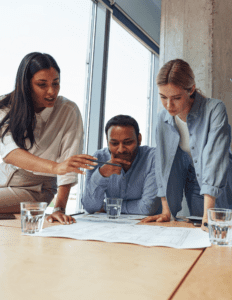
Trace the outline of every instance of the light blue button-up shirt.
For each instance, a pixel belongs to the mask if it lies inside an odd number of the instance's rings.
[[[227,181],[227,176],[229,164],[229,156],[231,137],[231,131],[224,103],[219,100],[202,97],[199,93],[197,93],[191,109],[187,117],[187,124],[189,132],[189,141],[190,149],[198,183],[200,187],[200,195],[208,194],[214,197],[219,197],[226,185]],[[158,189],[158,196],[162,197],[166,197],[168,187],[171,183],[172,178],[169,178],[174,159],[176,155],[180,138],[179,132],[173,117],[164,109],[159,113],[158,117],[156,137],[157,144],[156,153],[156,174]]]
[[[103,206],[105,197],[118,197],[123,199],[122,208],[121,212],[127,214],[131,214],[154,215],[160,206],[161,202],[160,198],[157,195],[158,189],[157,189],[155,173],[155,157],[156,149],[146,146],[140,146],[137,155],[130,168],[126,173],[122,168],[120,175],[114,174],[109,177],[103,177],[99,171],[99,166],[96,166],[94,170],[87,170],[85,190],[82,200],[83,208],[90,213],[93,213],[100,210]],[[100,161],[107,161],[111,159],[111,155],[107,147],[103,149],[99,150],[93,155]]]

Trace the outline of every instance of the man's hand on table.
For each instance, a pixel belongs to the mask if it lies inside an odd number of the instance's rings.
[[[170,222],[171,216],[172,215],[166,214],[160,214],[158,215],[150,216],[140,221],[144,223],[153,222]]]
[[[71,223],[76,223],[76,220],[72,217],[68,215],[66,215],[60,211],[56,211],[58,212],[55,212],[50,215],[46,218],[47,221],[53,223],[55,221],[57,221],[64,225],[73,224]]]

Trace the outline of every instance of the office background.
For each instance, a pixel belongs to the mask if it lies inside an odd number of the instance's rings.
[[[1,95],[12,91],[16,73],[19,63],[26,54],[33,51],[39,51],[53,55],[61,68],[61,89],[60,94],[77,103],[82,113],[85,131],[84,146],[83,152],[92,154],[98,149],[106,145],[104,134],[104,126],[107,120],[113,116],[120,113],[132,115],[139,123],[143,138],[143,143],[155,147],[155,129],[157,112],[161,107],[155,82],[155,78],[159,68],[170,59],[181,58],[189,62],[195,73],[197,86],[206,96],[221,99],[226,105],[230,124],[232,124],[232,106],[231,102],[232,82],[232,56],[231,48],[232,40],[231,25],[232,5],[231,0],[161,0],[67,0],[42,0],[38,3],[33,1],[25,0],[19,1],[13,0],[0,3],[0,8],[3,13],[0,19],[1,29],[0,41],[2,46],[0,60],[1,69],[0,74],[1,85],[0,90]],[[76,210],[80,207],[80,197],[83,191],[84,181],[80,176],[78,186],[73,188],[70,199],[76,199]]]

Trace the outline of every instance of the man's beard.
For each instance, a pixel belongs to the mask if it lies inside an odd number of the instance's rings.
[[[125,160],[129,162],[132,162],[135,158],[138,152],[138,150],[139,146],[138,145],[132,153],[128,152],[123,153],[114,155],[114,158],[119,158]]]

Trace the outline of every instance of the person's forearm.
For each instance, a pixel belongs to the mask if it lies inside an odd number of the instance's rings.
[[[105,195],[105,189],[100,186],[97,187],[97,188],[92,195],[88,184],[86,182],[86,186],[85,191],[82,198],[82,204],[85,210],[89,213],[94,213],[98,211],[103,207]]]
[[[132,200],[127,200],[123,201],[122,205],[121,212],[125,214],[129,214],[148,215],[154,215],[158,209],[160,205],[160,198],[158,197],[150,199],[148,199],[140,198],[142,199]]]
[[[56,200],[54,208],[59,207],[61,207],[65,209],[66,207],[67,202],[71,187],[71,184],[66,184],[68,185],[63,185],[59,186]]]
[[[29,171],[45,173],[54,174],[54,168],[55,168],[57,164],[56,162],[40,158],[32,154],[25,150],[21,149],[16,149],[12,151],[3,159],[5,163],[10,164]]]
[[[168,203],[166,197],[161,197],[162,207],[162,214],[167,214],[165,215],[171,216],[171,214]]]
[[[210,208],[214,208],[215,206],[215,200],[216,198],[207,194],[204,194],[204,210],[203,219],[207,219],[208,218],[207,214],[207,210]]]
[[[55,206],[53,207],[60,207],[64,209],[66,208],[67,200],[68,202],[68,197],[70,192],[71,184],[66,184],[68,185],[63,185],[59,186]],[[70,216],[63,213],[63,212],[59,210],[52,213],[52,214],[47,217],[47,221],[51,222],[58,221],[62,224],[71,224],[76,222],[75,219]]]
[[[88,170],[87,172],[85,184],[85,188],[84,193],[82,199],[82,203],[85,210],[89,213],[94,213],[100,210],[104,204],[105,192],[107,188],[108,184],[108,179],[101,176],[99,172],[99,170],[96,166],[95,170]]]

